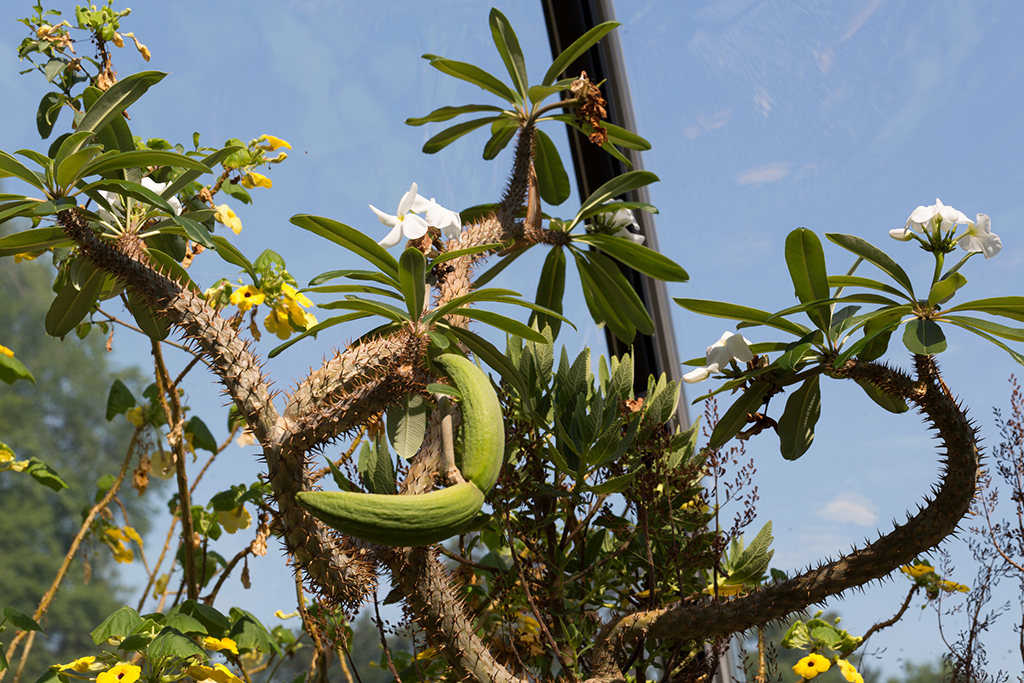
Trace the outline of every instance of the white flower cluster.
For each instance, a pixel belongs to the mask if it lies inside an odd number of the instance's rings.
[[[441,207],[433,198],[427,199],[417,193],[417,184],[413,183],[410,190],[404,194],[394,215],[386,214],[370,204],[371,210],[376,214],[381,223],[391,228],[391,232],[378,243],[383,247],[388,248],[396,245],[403,239],[417,239],[423,237],[431,226],[440,229],[445,236],[451,239],[457,238],[461,231],[461,220],[458,213]],[[417,214],[424,213],[425,217]]]
[[[725,366],[735,360],[745,363],[752,361],[754,356],[749,346],[750,342],[740,335],[730,332],[725,332],[719,340],[707,348],[706,353],[707,363],[705,367],[695,369],[681,377],[685,383],[696,383],[706,380],[713,374],[718,372]]]
[[[939,237],[954,230],[957,225],[968,225],[967,229],[963,235],[958,238],[958,245],[968,253],[982,252],[987,259],[997,255],[1002,247],[1001,239],[991,232],[991,222],[989,216],[978,212],[975,221],[971,221],[966,215],[952,207],[945,205],[938,198],[935,205],[917,207],[909,217],[904,228],[890,229],[889,236],[901,241],[908,241],[915,238],[915,233],[931,237]]]

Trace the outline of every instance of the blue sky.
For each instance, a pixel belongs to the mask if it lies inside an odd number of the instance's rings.
[[[1010,2],[860,0],[844,3],[749,0],[665,3],[618,0],[616,6],[639,132],[654,144],[642,162],[662,180],[651,189],[662,250],[690,272],[690,283],[669,285],[669,295],[724,300],[776,311],[794,302],[782,252],[785,235],[795,227],[860,235],[891,253],[923,288],[932,271],[924,253],[887,237],[918,206],[940,199],[969,215],[988,213],[1005,249],[990,262],[976,257],[965,267],[970,298],[1019,294],[1024,251],[1018,238],[1024,200],[1020,95],[1024,90],[1024,57],[1020,43],[1024,6]],[[287,223],[296,212],[330,216],[381,239],[386,233],[366,204],[389,210],[415,180],[421,193],[454,210],[496,199],[508,174],[509,150],[492,163],[479,159],[486,133],[472,134],[432,157],[418,151],[440,125],[412,128],[402,122],[444,105],[494,102],[487,93],[435,72],[419,56],[431,52],[504,73],[487,28],[488,4],[473,1],[341,3],[319,1],[202,3],[183,0],[173,3],[139,2],[126,24],[154,53],[148,66],[128,47],[115,55],[121,77],[146,67],[172,72],[131,111],[134,133],[188,144],[196,130],[207,144],[272,134],[292,143],[289,161],[272,168],[273,190],[254,190],[255,206],[234,206],[246,227],[235,243],[252,258],[267,246],[280,252],[300,282],[326,270],[360,266],[355,258]],[[883,414],[856,387],[828,382],[815,447],[797,463],[783,461],[771,433],[752,440],[747,449],[758,465],[759,521],[774,520],[777,567],[793,570],[842,551],[905,517],[934,482],[938,466],[933,443],[917,417]],[[950,386],[970,407],[990,445],[996,442],[991,408],[1008,405],[1008,376],[1019,369],[1005,353],[954,330],[940,361]],[[19,76],[15,50],[25,27],[9,20],[0,25],[0,88],[4,103],[0,149],[47,148],[35,132],[34,108],[46,90],[40,76]],[[933,613],[917,610],[867,648],[885,650],[873,664],[894,673],[902,659],[933,660],[941,651]],[[838,602],[846,628],[860,632],[896,610],[908,584],[901,577]],[[499,4],[518,33],[532,78],[539,80],[551,60],[539,2]],[[278,387],[285,387],[360,330],[354,326],[298,347],[267,365]],[[698,356],[727,329],[727,321],[698,317],[674,306],[675,331],[682,359]],[[222,458],[205,494],[254,478],[258,466],[250,451],[231,448]],[[280,589],[284,571],[272,560],[252,566],[254,588],[224,597],[242,602]],[[1015,645],[1008,619],[988,638],[991,661],[1015,670],[1008,653]],[[191,406],[216,414],[222,401],[216,388],[197,375],[189,387]],[[536,258],[493,284],[531,293],[540,264]],[[205,284],[238,273],[211,255],[196,262],[191,275]],[[602,349],[603,334],[581,323],[579,335],[559,338],[573,353],[586,344]],[[951,542],[960,583],[969,583],[973,573],[961,542]],[[587,322],[577,284],[572,284],[566,312],[577,323]],[[114,345],[145,364],[146,350],[119,333]],[[830,269],[845,271],[852,259],[826,242]],[[894,342],[890,359],[905,366],[909,355]],[[554,214],[571,215],[579,204],[575,195]],[[564,133],[548,127],[568,162]],[[775,340],[756,329],[743,332],[752,341]],[[272,623],[273,604],[252,609]],[[1008,589],[995,603],[1017,597]]]

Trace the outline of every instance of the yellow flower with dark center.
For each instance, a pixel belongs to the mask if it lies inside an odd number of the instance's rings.
[[[809,680],[826,671],[831,667],[831,661],[816,653],[813,653],[799,660],[797,664],[792,667],[795,674]]]
[[[242,529],[250,528],[252,521],[251,515],[247,510],[243,504],[234,510],[219,512],[218,519],[221,526],[226,533],[233,534]]]
[[[918,563],[913,565],[906,565],[901,567],[901,571],[916,579],[929,573],[934,572],[934,568],[930,566]]]
[[[248,172],[242,179],[241,183],[245,188],[250,189],[257,187],[272,188],[272,180],[263,175],[255,172]]]
[[[852,664],[845,660],[841,659],[837,659],[836,662],[839,667],[842,674],[847,681],[851,683],[864,683],[863,677]]]
[[[237,306],[242,313],[255,306],[263,303],[265,299],[265,294],[259,289],[251,285],[246,285],[234,291],[230,297],[230,303]]]
[[[268,135],[262,135],[259,139],[259,141],[267,143],[259,145],[260,148],[269,151],[274,151],[282,147],[289,149],[293,149],[288,142],[276,137]]]
[[[90,666],[94,664],[96,657],[94,656],[87,656],[75,660],[68,664],[60,665],[59,670],[61,671],[72,670],[79,673],[84,673],[90,671]]]
[[[225,225],[229,228],[237,235],[242,231],[242,223],[240,219],[230,207],[227,203],[216,206],[216,211],[214,215],[215,220]]]
[[[203,639],[202,645],[205,649],[215,651],[227,651],[237,655],[239,654],[236,642],[229,638],[222,638],[220,639],[208,636]]]
[[[139,679],[141,674],[141,667],[125,663],[120,663],[106,671],[102,672],[97,676],[96,683],[133,683]]]

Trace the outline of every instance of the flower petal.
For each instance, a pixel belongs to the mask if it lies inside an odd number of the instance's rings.
[[[408,192],[404,194],[398,205],[397,215],[400,219],[411,210],[417,197],[417,184],[414,182]]]
[[[384,213],[371,204],[368,206],[377,216],[381,223],[389,227],[395,227],[400,222],[397,216]]]
[[[424,236],[427,232],[428,228],[428,224],[424,218],[414,213],[407,213],[401,221],[401,230],[407,239],[417,239]]]
[[[379,241],[379,245],[385,248],[390,248],[396,245],[401,241],[403,233],[402,232],[402,223],[397,223],[385,238]]]
[[[710,378],[711,373],[708,367],[702,367],[694,370],[683,375],[682,380],[686,383],[698,383]]]

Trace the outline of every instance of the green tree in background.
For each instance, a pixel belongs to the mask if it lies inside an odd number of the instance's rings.
[[[44,458],[71,487],[56,493],[26,475],[0,476],[0,592],[6,605],[31,615],[48,589],[82,521],[82,511],[93,503],[99,476],[118,472],[132,431],[125,420],[106,421],[103,402],[95,400],[118,377],[127,382],[138,382],[136,371],[114,372],[100,335],[62,341],[47,336],[41,324],[51,297],[52,270],[44,263],[17,265],[8,260],[0,261],[0,325],[6,345],[17,350],[18,357],[34,371],[36,385],[23,380],[12,385],[0,384],[0,440],[12,448],[18,459]],[[127,594],[118,583],[110,552],[104,544],[86,542],[83,547],[89,565],[77,560],[42,622],[48,637],[38,637],[25,670],[27,680],[33,680],[53,662],[74,659],[75,653],[94,645],[88,635],[100,615],[108,614],[123,603]],[[130,494],[123,499],[135,528],[142,534],[147,526],[147,507]]]

